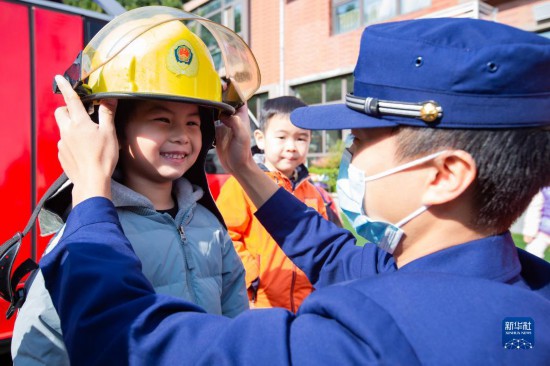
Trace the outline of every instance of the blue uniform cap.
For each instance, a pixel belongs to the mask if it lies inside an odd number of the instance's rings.
[[[550,39],[499,23],[474,19],[436,18],[384,23],[367,27],[362,34],[358,61],[354,73],[354,93],[347,95],[345,104],[305,107],[295,110],[291,115],[292,123],[299,127],[311,130],[391,127],[401,125],[444,128],[491,129],[507,128],[550,127]]]

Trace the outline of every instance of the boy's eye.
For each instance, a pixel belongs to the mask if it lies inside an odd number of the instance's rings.
[[[189,121],[188,120],[187,125],[192,126],[199,126],[200,128],[200,122],[194,121]]]
[[[160,122],[166,123],[170,123],[170,120],[168,118],[162,117],[157,117],[159,118],[155,118],[154,120]]]

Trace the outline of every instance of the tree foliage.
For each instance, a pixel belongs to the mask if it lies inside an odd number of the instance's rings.
[[[140,7],[146,6],[159,5],[177,8],[182,9],[183,4],[190,0],[117,0],[125,9],[129,10]],[[103,13],[103,11],[99,5],[92,0],[63,0],[63,3],[69,5],[94,11],[98,12]]]
[[[308,168],[310,173],[324,176],[329,179],[325,182],[328,186],[330,192],[336,192],[336,182],[338,175],[339,171],[339,167],[341,159],[345,146],[344,142],[342,140],[338,140],[330,149],[328,155],[324,157],[314,160]]]

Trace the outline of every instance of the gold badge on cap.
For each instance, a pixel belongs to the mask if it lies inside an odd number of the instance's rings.
[[[432,101],[428,101],[430,102],[426,102],[421,106],[420,111],[420,119],[421,119],[426,122],[432,122],[439,118],[441,110],[441,107],[436,103]]]

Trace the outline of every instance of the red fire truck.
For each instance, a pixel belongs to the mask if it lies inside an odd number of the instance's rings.
[[[62,96],[52,94],[52,81],[55,74],[61,73],[71,64],[78,53],[97,31],[110,20],[111,16],[47,1],[22,1],[0,0],[0,32],[2,40],[0,44],[0,108],[3,117],[0,126],[0,145],[2,149],[0,156],[0,170],[1,178],[0,201],[4,206],[0,228],[0,243],[6,241],[18,231],[22,231],[36,203],[49,186],[62,173],[57,158],[57,142],[59,138],[53,112],[62,102]],[[29,257],[38,261],[49,239],[39,237],[35,229],[24,238],[16,264]],[[6,321],[7,302],[0,300],[0,354],[8,352],[15,316]]]

